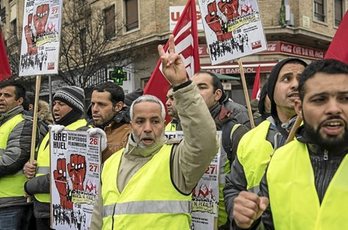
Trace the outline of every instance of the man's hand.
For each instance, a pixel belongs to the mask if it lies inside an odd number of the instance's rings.
[[[29,161],[24,165],[23,170],[24,174],[26,177],[26,178],[30,179],[34,177],[36,173],[37,163],[35,160],[31,163]]]
[[[269,203],[269,202],[268,198],[264,197],[260,197],[256,194],[250,192],[244,191],[243,191],[239,193],[239,194],[234,200],[233,213],[233,217],[238,227],[243,228],[250,228],[254,221],[258,219],[266,209]]]
[[[71,154],[70,157],[70,162],[68,165],[68,172],[72,182],[73,186],[73,190],[79,191],[83,190],[83,184],[85,179],[86,171],[86,163],[85,156],[77,154]]]
[[[174,35],[170,35],[168,42],[169,46],[168,45],[168,50],[167,54],[164,50],[162,45],[158,45],[158,51],[160,58],[162,62],[162,69],[163,73],[172,86],[176,86],[181,84],[187,81],[188,80],[186,71],[185,66],[181,58],[178,53],[175,53]]]
[[[53,133],[57,134],[62,132],[65,128],[65,126],[61,125],[49,125],[48,127],[50,128]]]

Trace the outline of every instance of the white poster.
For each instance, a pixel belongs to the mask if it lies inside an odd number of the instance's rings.
[[[25,0],[24,6],[23,23],[22,34],[21,51],[19,67],[19,75],[22,76],[42,75],[49,74],[58,74],[59,53],[61,25],[62,0]]]
[[[213,230],[217,229],[217,224],[219,201],[219,182],[221,153],[221,147],[219,150],[195,188],[192,193],[191,214],[192,219],[192,223],[191,230]],[[172,139],[175,138],[179,139],[183,138],[183,131],[169,132],[166,131],[165,134],[168,139]],[[218,131],[218,136],[221,144],[221,131]]]
[[[55,135],[52,131],[50,134],[51,167],[50,171],[51,191],[51,228],[58,230],[64,230],[68,229],[79,230],[85,230],[89,229],[94,204],[98,196],[100,181],[101,166],[100,155],[100,138],[96,136],[90,137],[87,132],[75,131],[64,131]]]
[[[232,0],[228,1],[224,0],[198,0],[204,29],[212,65],[222,63],[268,49],[267,48],[265,37],[260,18],[260,14],[257,2],[256,0]]]

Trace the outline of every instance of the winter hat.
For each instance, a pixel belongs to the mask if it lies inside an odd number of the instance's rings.
[[[70,107],[79,111],[82,113],[84,112],[84,104],[85,96],[84,91],[82,88],[75,86],[67,86],[62,88],[61,88],[54,94],[53,99],[54,100],[59,100],[65,103],[70,106]]]
[[[305,68],[307,65],[307,63],[300,59],[296,58],[286,58],[276,64],[273,68],[268,79],[268,87],[267,92],[271,102],[271,114],[273,118],[278,119],[278,118],[275,101],[274,100],[274,93],[275,87],[278,77],[279,73],[284,65],[290,63],[297,63],[303,65]]]

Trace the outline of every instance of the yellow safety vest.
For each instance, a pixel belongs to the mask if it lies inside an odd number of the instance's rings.
[[[11,175],[7,175],[0,178],[0,198],[15,197],[24,197],[24,184],[26,180],[26,179],[22,171],[23,170],[21,170],[16,173]],[[22,114],[18,114],[0,126],[0,149],[5,150],[7,146],[8,139],[10,135],[13,130],[18,124],[24,120]],[[0,159],[4,156],[0,155]]]
[[[271,123],[267,119],[261,123],[255,128],[247,132],[242,138],[238,146],[237,153],[237,157],[239,161],[243,167],[247,183],[247,190],[253,191],[257,193],[259,189],[259,185],[262,178],[264,174],[266,168],[271,158],[273,151],[273,147],[271,143],[267,140],[267,136],[269,128]]]
[[[171,122],[167,124],[165,128],[165,131],[176,131],[176,124],[175,124]]]
[[[121,193],[117,189],[117,177],[119,170],[121,158],[123,154],[123,149],[114,154],[104,163],[102,174],[103,221],[103,229],[107,230],[114,229],[124,229],[128,230],[151,229],[187,230],[190,229],[191,218],[190,215],[190,208],[191,194],[187,195],[181,194],[175,187],[171,179],[170,170],[170,160],[172,145],[164,145],[159,152],[152,157],[152,159],[136,172],[129,181]]]
[[[50,173],[50,158],[49,137],[49,133],[47,133],[40,145],[38,150],[37,161],[37,171],[35,177],[45,175]],[[65,129],[70,130],[76,130],[82,127],[87,126],[87,121],[84,119],[80,119],[65,127]],[[48,193],[39,193],[34,195],[37,200],[44,203],[50,203],[50,194]]]
[[[275,229],[280,230],[284,229],[289,230],[335,230],[348,229],[347,212],[348,214],[348,183],[347,179],[348,171],[348,160],[346,155],[340,165],[330,183],[321,204],[320,204],[315,185],[315,179],[312,166],[306,145],[295,140],[275,151],[267,171],[267,178],[271,208]]]

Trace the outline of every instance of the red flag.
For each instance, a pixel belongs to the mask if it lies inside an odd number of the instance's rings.
[[[175,51],[180,54],[182,58],[184,63],[189,77],[191,78],[195,72],[199,71],[200,67],[199,57],[198,50],[198,35],[197,28],[196,9],[195,0],[188,0],[188,1],[173,31],[175,47]],[[166,95],[170,84],[163,75],[161,62],[162,61],[158,60],[157,64],[149,80],[144,89],[144,94],[150,94],[158,97],[164,104],[166,100]],[[167,43],[164,48],[165,51],[167,51],[168,43]]]
[[[324,59],[335,59],[343,62],[347,64],[348,64],[348,48],[347,44],[348,38],[348,11],[347,11],[341,22],[329,47],[325,55]]]
[[[260,89],[260,65],[259,65],[256,71],[256,73],[253,86],[252,95],[251,99],[259,99]]]
[[[0,32],[0,81],[4,80],[11,76],[11,69],[9,63],[7,54],[5,45],[4,40],[1,29]]]

